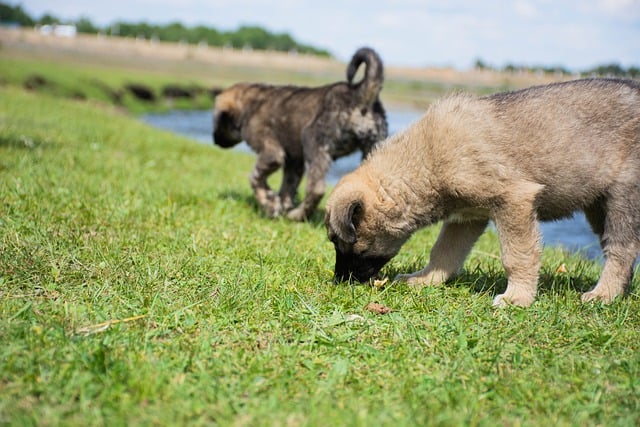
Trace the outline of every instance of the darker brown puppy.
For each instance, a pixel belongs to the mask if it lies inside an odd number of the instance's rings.
[[[529,306],[536,296],[541,254],[537,221],[558,219],[583,210],[593,230],[599,237],[606,260],[596,287],[582,296],[583,301],[599,300],[609,302],[623,293],[631,278],[634,261],[640,252],[640,84],[631,80],[588,79],[542,86],[479,98],[468,95],[454,95],[441,100],[430,107],[422,119],[376,148],[360,167],[340,181],[327,201],[325,224],[336,251],[335,275],[338,280],[350,279],[367,280],[377,273],[397,252],[415,230],[444,220],[441,232],[431,251],[429,263],[423,270],[397,278],[418,286],[440,284],[452,277],[461,267],[468,253],[490,219],[494,221],[500,239],[502,262],[508,278],[507,290],[496,298],[493,304]]]
[[[284,215],[293,220],[303,220],[311,215],[324,195],[325,185],[324,179],[332,160],[360,149],[365,157],[375,143],[387,137],[387,124],[385,112],[379,98],[383,83],[383,65],[377,53],[369,48],[361,48],[353,56],[347,70],[347,82],[340,82],[316,88],[239,83],[220,93],[216,98],[214,113],[214,143],[225,148],[231,147],[244,140],[259,155],[249,182],[261,207],[271,217]],[[273,192],[267,182],[268,176],[283,167],[283,181],[278,193]],[[306,195],[297,208],[294,204],[299,184],[306,169],[307,173]],[[359,83],[353,81],[358,68],[363,62],[366,66],[364,77]]]

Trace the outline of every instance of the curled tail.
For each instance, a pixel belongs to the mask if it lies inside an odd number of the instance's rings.
[[[383,85],[384,78],[383,65],[380,57],[372,48],[364,47],[357,50],[350,62],[347,69],[347,78],[349,85],[357,89],[360,95],[362,102],[369,105],[376,101]],[[359,67],[363,63],[365,63],[365,73],[364,77],[361,81],[356,83],[353,80]]]

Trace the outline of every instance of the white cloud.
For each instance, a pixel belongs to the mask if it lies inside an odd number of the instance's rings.
[[[517,15],[527,19],[534,18],[538,17],[538,11],[536,7],[531,3],[523,0],[519,0],[514,3],[514,9]]]
[[[618,13],[623,12],[634,7],[638,7],[640,4],[637,0],[601,0],[600,3],[601,7],[605,10],[612,13]]]
[[[597,7],[607,16],[627,22],[636,21],[640,20],[640,0],[599,0]],[[640,25],[637,21],[636,25]]]

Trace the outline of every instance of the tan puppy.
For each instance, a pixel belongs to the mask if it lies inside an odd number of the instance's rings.
[[[448,280],[460,269],[471,248],[490,220],[494,221],[499,236],[503,263],[508,279],[507,291],[495,298],[494,305],[530,305],[536,297],[541,253],[538,220],[552,220],[570,216],[574,211],[583,210],[594,232],[599,236],[606,260],[602,274],[595,288],[581,297],[583,301],[600,300],[608,303],[623,293],[631,278],[633,263],[640,250],[640,84],[633,81],[590,79],[554,84],[480,98],[468,95],[454,95],[435,103],[416,124],[381,144],[358,169],[341,180],[327,201],[325,221],[329,238],[334,243],[336,252],[335,277],[340,281],[353,278],[363,282],[374,276],[397,252],[415,230],[442,220],[444,225],[432,249],[429,263],[423,270],[396,278],[414,285],[436,285]]]

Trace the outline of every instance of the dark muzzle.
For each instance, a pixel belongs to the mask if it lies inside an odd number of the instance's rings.
[[[353,254],[343,254],[336,251],[336,262],[334,272],[334,282],[339,283],[349,281],[365,282],[373,278],[390,259],[390,257],[364,257]]]

